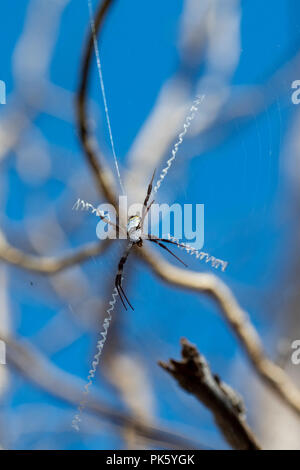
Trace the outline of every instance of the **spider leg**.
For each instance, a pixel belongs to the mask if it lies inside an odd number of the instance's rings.
[[[147,207],[145,211],[145,215],[144,218],[146,216],[150,209],[152,205],[155,201],[154,198]]]
[[[151,207],[154,202],[154,200],[153,199],[149,205],[148,204],[148,203],[150,196],[152,192],[152,187],[154,178],[156,171],[156,169],[155,169],[152,176],[151,180],[148,186],[147,192],[143,205],[142,214],[140,223],[139,228],[143,229],[143,226],[145,218]]]
[[[169,243],[178,246],[178,247],[187,248],[185,244],[182,244],[178,242],[176,242],[172,240],[164,238],[159,238],[154,235],[150,234],[148,234],[148,239],[151,240],[151,239],[154,240],[161,241],[165,243]]]
[[[76,203],[74,205],[72,209],[75,210],[83,210],[89,211],[93,214],[95,213],[103,222],[115,228],[116,231],[120,229],[124,231],[124,229],[117,224],[112,222],[103,215],[102,215],[100,209],[96,208],[91,204],[81,199],[78,199]]]
[[[119,225],[112,222],[110,220],[103,216],[98,213],[99,214],[97,214],[100,219],[105,223],[115,228],[116,232],[120,230],[120,229]]]
[[[145,210],[143,210],[143,212],[139,226],[139,228],[141,228],[143,230],[144,221],[147,214],[151,208],[152,204],[155,202],[154,198],[148,206],[147,206]]]
[[[170,250],[164,245],[159,241],[159,239],[148,238],[148,240],[154,243],[159,245],[161,247],[167,251],[180,262],[186,267],[188,266],[177,256]]]
[[[148,186],[147,193],[144,202],[143,207],[142,220],[143,220],[146,214],[145,215],[145,211],[147,213],[148,212],[147,209],[148,202],[152,191],[152,187],[155,174],[156,170],[154,170],[151,180]],[[148,209],[149,210],[150,206]]]
[[[124,301],[122,297],[122,295],[120,291],[119,284],[117,284],[117,280],[115,284],[115,285],[119,296],[124,307],[127,312],[127,308]]]
[[[132,305],[128,299],[127,295],[125,293],[121,284],[120,283],[119,287],[122,293],[125,298],[125,299],[132,310],[134,310],[133,306]]]
[[[134,310],[134,309],[127,297],[123,289],[122,284],[122,276],[124,265],[126,262],[131,249],[133,245],[133,243],[129,243],[124,253],[119,262],[118,268],[118,272],[115,279],[115,286],[117,290],[123,305],[126,310],[127,310],[127,308],[125,302],[125,300],[132,310]]]

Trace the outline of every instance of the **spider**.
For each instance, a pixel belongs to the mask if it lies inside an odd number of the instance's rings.
[[[161,242],[172,244],[178,246],[184,246],[178,243],[165,238],[159,238],[151,234],[145,235],[143,232],[143,227],[145,218],[155,200],[152,200],[149,204],[149,200],[152,192],[152,187],[155,174],[155,170],[148,186],[147,193],[143,204],[142,215],[134,215],[129,217],[127,225],[127,235],[129,242],[122,257],[121,258],[118,265],[118,271],[115,280],[115,286],[125,309],[127,310],[126,302],[133,311],[134,309],[123,289],[122,284],[122,275],[125,263],[133,246],[142,247],[144,240],[147,240],[158,245],[168,252],[187,268],[187,265],[167,247]],[[120,228],[116,225],[117,230]]]

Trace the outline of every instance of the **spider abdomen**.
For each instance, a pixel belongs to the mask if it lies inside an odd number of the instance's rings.
[[[137,216],[134,216],[130,217],[127,225],[127,229],[128,237],[132,242],[136,243],[140,241],[142,235],[142,231],[140,227],[141,219],[141,217]]]

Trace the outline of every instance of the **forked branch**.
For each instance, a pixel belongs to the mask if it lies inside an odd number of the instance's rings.
[[[233,294],[227,285],[214,275],[205,273],[200,273],[176,267],[158,257],[152,252],[143,248],[143,250],[135,250],[151,268],[156,275],[161,279],[171,285],[196,292],[208,295],[217,303],[223,316],[239,340],[241,345],[253,366],[255,370],[264,382],[295,412],[300,416],[300,392],[283,369],[270,360],[265,354],[258,334],[254,327],[250,321],[247,313],[241,308]]]
[[[245,421],[244,406],[242,399],[231,387],[226,384],[216,375],[212,373],[204,357],[197,350],[195,346],[189,343],[186,339],[181,339],[182,351],[182,361],[177,361],[172,359],[167,363],[159,362],[160,366],[176,379],[176,380],[183,389],[192,394],[201,402],[213,413],[216,423],[227,441],[232,448],[239,450],[258,450],[261,448],[256,438]]]

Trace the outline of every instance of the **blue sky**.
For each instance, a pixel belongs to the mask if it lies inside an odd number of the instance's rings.
[[[283,91],[274,103],[246,121],[234,123],[225,138],[186,163],[182,181],[174,166],[175,203],[203,203],[205,207],[205,250],[230,262],[226,273],[217,273],[232,289],[262,336],[266,349],[273,353],[270,331],[276,333],[276,322],[272,321],[273,306],[269,301],[287,267],[282,253],[288,250],[293,224],[287,205],[290,195],[282,151],[294,110],[290,100],[290,82],[279,83]],[[143,361],[153,386],[156,406],[156,416],[191,434],[190,428],[199,430],[199,440],[211,447],[224,448],[226,444],[216,429],[210,414],[191,397],[186,396],[157,365],[158,360],[179,356],[179,339],[183,336],[194,342],[209,361],[214,371],[244,394],[246,404],[252,402],[239,378],[253,373],[235,338],[223,320],[216,306],[207,298],[171,288],[157,280],[143,264],[131,263],[128,267],[128,294],[134,303],[135,311],[120,314],[120,328],[124,330],[124,347]],[[152,109],[163,83],[176,72],[179,60],[177,41],[183,2],[171,0],[117,0],[109,14],[100,41],[101,56],[116,150],[122,167],[126,168],[126,155],[142,125]],[[75,116],[67,122],[44,111],[35,120],[34,124],[46,143],[51,169],[48,178],[35,184],[24,181],[18,172],[17,155],[13,150],[1,163],[1,228],[15,245],[25,249],[31,248],[24,220],[42,216],[44,211],[57,211],[59,221],[77,229],[65,234],[69,249],[95,239],[96,221],[90,216],[81,216],[82,225],[76,225],[76,213],[59,209],[66,193],[75,200],[82,195],[68,185],[69,176],[83,168],[81,185],[93,185],[93,179],[86,169],[77,133]],[[273,74],[298,51],[300,39],[300,3],[292,0],[242,0],[241,5],[241,51],[239,63],[230,82],[236,87],[266,85]],[[122,443],[117,434],[111,431],[76,435],[61,424],[61,416],[71,417],[74,409],[38,389],[16,373],[12,372],[11,383],[2,406],[9,423],[7,445],[13,448],[118,448]],[[12,329],[15,335],[27,337],[52,361],[64,370],[84,378],[87,374],[98,333],[86,334],[55,354],[48,353],[53,338],[48,337],[49,345],[38,342],[39,334],[61,310],[66,330],[73,324],[67,305],[55,296],[46,279],[14,268],[8,268],[7,273]],[[77,92],[82,46],[88,30],[88,9],[85,1],[71,0],[63,13],[57,34],[49,72],[50,82],[71,92]],[[0,38],[1,49],[0,78],[7,84],[7,105],[0,107],[1,118],[10,104],[16,87],[13,70],[14,49],[22,33],[29,1],[18,0],[14,3],[2,0]],[[105,300],[120,252],[116,249],[103,257],[85,264],[83,270],[94,294],[103,294]],[[89,95],[98,105],[97,138],[114,168],[94,61]],[[22,411],[36,406],[50,410],[45,415],[45,428],[31,433],[17,433],[27,414]],[[98,393],[118,408],[123,406],[100,373],[97,379]],[[189,267],[198,271],[213,271],[185,255]],[[249,422],[255,423],[255,414],[249,405]],[[94,187],[91,191],[96,204],[96,191]],[[178,157],[186,157],[184,150]]]

